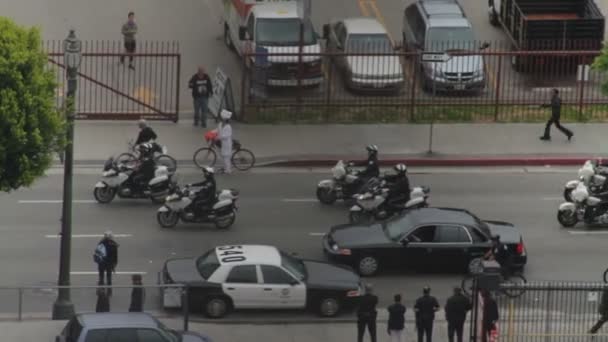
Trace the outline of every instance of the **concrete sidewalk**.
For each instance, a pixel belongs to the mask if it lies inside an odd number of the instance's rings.
[[[380,149],[380,157],[387,165],[402,161],[414,166],[484,166],[515,165],[578,165],[590,157],[608,156],[608,148],[604,137],[608,131],[608,124],[576,124],[568,125],[576,134],[570,143],[559,131],[553,132],[553,140],[548,142],[538,140],[544,125],[538,124],[445,124],[435,125],[433,131],[433,154],[428,154],[430,125],[248,125],[235,123],[234,128],[235,138],[256,155],[258,164],[269,164],[287,166],[319,166],[332,165],[337,159],[356,160],[365,158],[365,145],[376,144]],[[93,122],[81,121],[76,124],[75,159],[80,164],[99,164],[110,156],[123,152],[127,149],[127,141],[136,137],[138,130],[134,122]],[[187,119],[179,123],[151,122],[152,126],[159,136],[159,142],[168,147],[170,155],[183,163],[191,163],[193,153],[196,149],[205,145],[203,137],[205,129],[193,126]]]

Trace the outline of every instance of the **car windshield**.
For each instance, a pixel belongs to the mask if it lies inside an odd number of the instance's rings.
[[[426,44],[426,49],[432,51],[464,50],[474,50],[474,45],[475,43],[473,33],[471,29],[467,27],[458,27],[454,28],[442,27],[429,29]]]
[[[391,44],[390,40],[386,34],[352,34],[348,36],[346,50],[347,52],[362,53],[391,53],[392,51]]]
[[[203,255],[204,256],[199,257],[196,263],[197,264],[197,268],[201,276],[206,280],[211,276],[220,265],[216,255],[215,250],[211,250]]]
[[[288,19],[258,19],[256,25],[256,36],[255,40],[257,44],[271,46],[291,46],[299,44],[300,38],[300,19],[296,18],[292,18]],[[316,44],[316,36],[312,28],[312,24],[304,25],[303,43],[307,45]]]
[[[178,332],[168,328],[162,323],[159,321],[157,321],[158,325],[159,331],[166,341],[174,342],[178,342],[181,341],[181,334]]]
[[[281,256],[281,262],[282,266],[294,275],[298,280],[302,281],[306,279],[306,267],[302,261],[287,254],[283,252],[280,252]]]
[[[386,234],[390,240],[396,241],[400,240],[405,233],[412,227],[415,225],[410,216],[406,214],[404,215],[400,215],[393,218],[388,221],[384,223],[384,230]]]

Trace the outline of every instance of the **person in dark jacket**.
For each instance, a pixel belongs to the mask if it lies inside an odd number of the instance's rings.
[[[198,214],[202,214],[206,208],[208,208],[214,204],[216,200],[217,196],[217,188],[216,181],[214,177],[214,172],[213,168],[207,167],[202,168],[203,174],[203,179],[201,182],[189,184],[189,187],[201,188],[195,193],[195,197],[193,207],[198,210]]]
[[[132,282],[134,286],[131,293],[131,300],[129,308],[129,312],[143,312],[143,307],[145,300],[145,290],[142,286],[142,276],[139,274],[133,274],[132,277]]]
[[[607,322],[608,322],[608,287],[603,289],[601,301],[599,306],[599,310],[600,317],[599,319],[589,331],[589,334],[596,334],[601,327]]]
[[[408,176],[407,175],[407,168],[405,164],[398,164],[394,166],[395,174],[384,176],[387,183],[389,190],[387,201],[392,204],[404,204],[408,202],[411,198],[411,190]]]
[[[106,254],[104,258],[98,264],[99,278],[98,285],[104,285],[104,273],[107,285],[112,285],[112,273],[114,272],[118,262],[118,243],[114,240],[113,235],[111,231],[106,231],[102,240],[98,243],[101,244],[105,247]],[[108,292],[111,296],[111,287]]]
[[[498,305],[495,300],[492,296],[490,292],[486,290],[482,290],[483,304],[482,327],[482,342],[488,342],[491,332],[496,329],[496,324],[499,319]]]
[[[401,304],[401,295],[397,293],[394,297],[394,303],[388,307],[389,317],[387,327],[387,331],[390,337],[391,342],[401,342],[404,328],[406,307]]]
[[[543,107],[550,107],[552,112],[551,117],[547,122],[545,128],[544,135],[539,138],[542,140],[550,140],[550,128],[553,123],[561,132],[567,136],[569,142],[573,136],[573,132],[568,129],[564,127],[560,124],[561,108],[561,100],[559,96],[559,90],[554,88],[553,93],[550,104],[543,105]]]
[[[97,290],[96,312],[100,313],[101,312],[110,312],[110,301],[108,291],[109,290],[103,287],[98,287]]]
[[[194,126],[198,126],[200,120],[202,127],[207,127],[206,122],[208,107],[208,99],[213,93],[213,87],[212,82],[205,70],[204,66],[199,66],[197,73],[192,76],[188,84],[189,88],[192,89],[192,94],[194,106]]]
[[[376,323],[377,314],[376,307],[378,303],[378,297],[373,294],[373,289],[371,284],[366,284],[365,289],[365,294],[360,299],[357,311],[357,338],[358,342],[363,342],[363,337],[367,326],[371,338],[371,342],[377,342]]]
[[[461,288],[455,286],[454,290],[454,294],[447,300],[445,308],[446,320],[448,323],[448,338],[449,342],[454,342],[454,335],[457,335],[457,342],[463,342],[463,334],[464,324],[466,320],[467,313],[471,308],[471,303],[469,299],[462,294]]]
[[[433,324],[435,316],[435,313],[440,307],[436,298],[430,295],[431,288],[427,286],[423,290],[423,296],[419,297],[416,302],[414,308],[416,319],[416,325],[418,338],[418,342],[423,342],[424,336],[426,334],[426,342],[432,342],[432,336]]]
[[[156,134],[147,124],[146,120],[142,119],[138,121],[138,125],[140,129],[135,145],[137,145],[150,142],[150,141],[158,139]]]
[[[366,149],[368,153],[368,159],[362,164],[358,165],[367,167],[359,173],[358,176],[361,181],[365,181],[373,177],[378,177],[380,173],[379,169],[378,156],[378,147],[375,145],[367,145]]]

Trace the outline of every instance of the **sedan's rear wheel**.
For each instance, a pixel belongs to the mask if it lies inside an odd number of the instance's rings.
[[[339,312],[341,308],[340,303],[338,299],[333,297],[323,297],[319,302],[319,312],[321,316],[327,317],[331,317],[336,316]]]
[[[377,272],[379,267],[379,263],[378,259],[374,256],[369,255],[365,255],[359,259],[357,265],[357,269],[358,273],[362,276],[374,276]]]
[[[204,313],[210,318],[220,318],[224,317],[227,313],[230,307],[230,305],[227,299],[223,297],[212,297],[205,301],[204,308]]]

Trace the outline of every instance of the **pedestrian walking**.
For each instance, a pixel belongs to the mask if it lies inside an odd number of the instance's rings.
[[[194,106],[194,126],[198,126],[200,120],[202,127],[207,127],[206,120],[207,120],[208,104],[209,96],[213,95],[213,89],[212,82],[205,69],[203,66],[199,66],[197,72],[191,78],[189,82],[189,88],[192,89],[192,94]]]
[[[491,334],[496,328],[496,324],[499,319],[498,305],[488,290],[482,290],[483,304],[482,329],[482,342],[487,342]]]
[[[129,312],[143,312],[143,307],[145,300],[145,290],[142,286],[142,276],[139,274],[133,274],[132,277],[132,282],[133,286],[131,294],[131,300],[129,308]]]
[[[103,238],[99,242],[95,250],[94,256],[94,260],[98,265],[98,272],[99,274],[98,285],[104,285],[104,277],[105,279],[105,285],[112,286],[112,273],[114,272],[118,262],[118,244],[115,240],[111,231],[106,231]],[[111,295],[112,291],[110,287],[107,294]]]
[[[432,336],[433,324],[435,317],[435,313],[440,307],[436,298],[430,295],[431,289],[427,286],[423,288],[423,296],[419,297],[416,302],[414,307],[416,318],[416,325],[418,338],[418,342],[423,342],[425,334],[427,342],[432,342]]]
[[[448,323],[448,342],[454,342],[454,335],[457,335],[457,342],[463,342],[463,336],[464,324],[466,320],[467,313],[472,307],[470,300],[462,294],[461,288],[455,286],[453,294],[446,302],[445,309],[446,320]]]
[[[608,321],[608,287],[603,289],[602,296],[598,311],[600,315],[600,317],[593,327],[589,330],[589,334],[596,334],[601,327]]]
[[[231,174],[231,158],[233,150],[233,146],[232,129],[230,122],[233,113],[227,110],[222,110],[220,114],[221,122],[218,128],[218,137],[221,143],[221,155],[223,160],[224,166],[223,172],[227,174]]]
[[[127,22],[122,25],[121,34],[122,32],[124,43],[124,47],[126,52],[129,56],[129,69],[134,70],[133,59],[133,53],[135,53],[136,47],[136,40],[135,36],[138,32],[138,27],[135,21],[135,16],[134,12],[129,12]],[[120,63],[124,64],[125,55],[120,56]]]
[[[568,129],[564,127],[560,124],[561,108],[561,99],[559,96],[559,90],[554,87],[553,92],[550,104],[546,104],[541,107],[551,107],[551,117],[547,122],[545,128],[544,135],[539,138],[542,140],[547,140],[547,141],[551,139],[550,132],[550,128],[553,123],[561,132],[567,136],[569,142],[573,136],[573,132]]]
[[[404,328],[405,319],[404,315],[405,315],[406,310],[405,306],[401,304],[401,299],[402,299],[400,294],[396,294],[394,297],[394,303],[388,307],[389,316],[387,328],[387,331],[390,337],[390,342],[401,342]]]
[[[371,342],[377,342],[376,327],[376,322],[377,314],[376,307],[378,303],[378,297],[373,294],[373,288],[371,284],[366,284],[365,289],[365,294],[360,299],[357,311],[357,342],[363,342],[366,326],[370,334]]]
[[[110,312],[110,302],[108,290],[104,287],[98,287],[97,290],[97,298],[96,307],[95,311],[99,313],[102,312]]]

